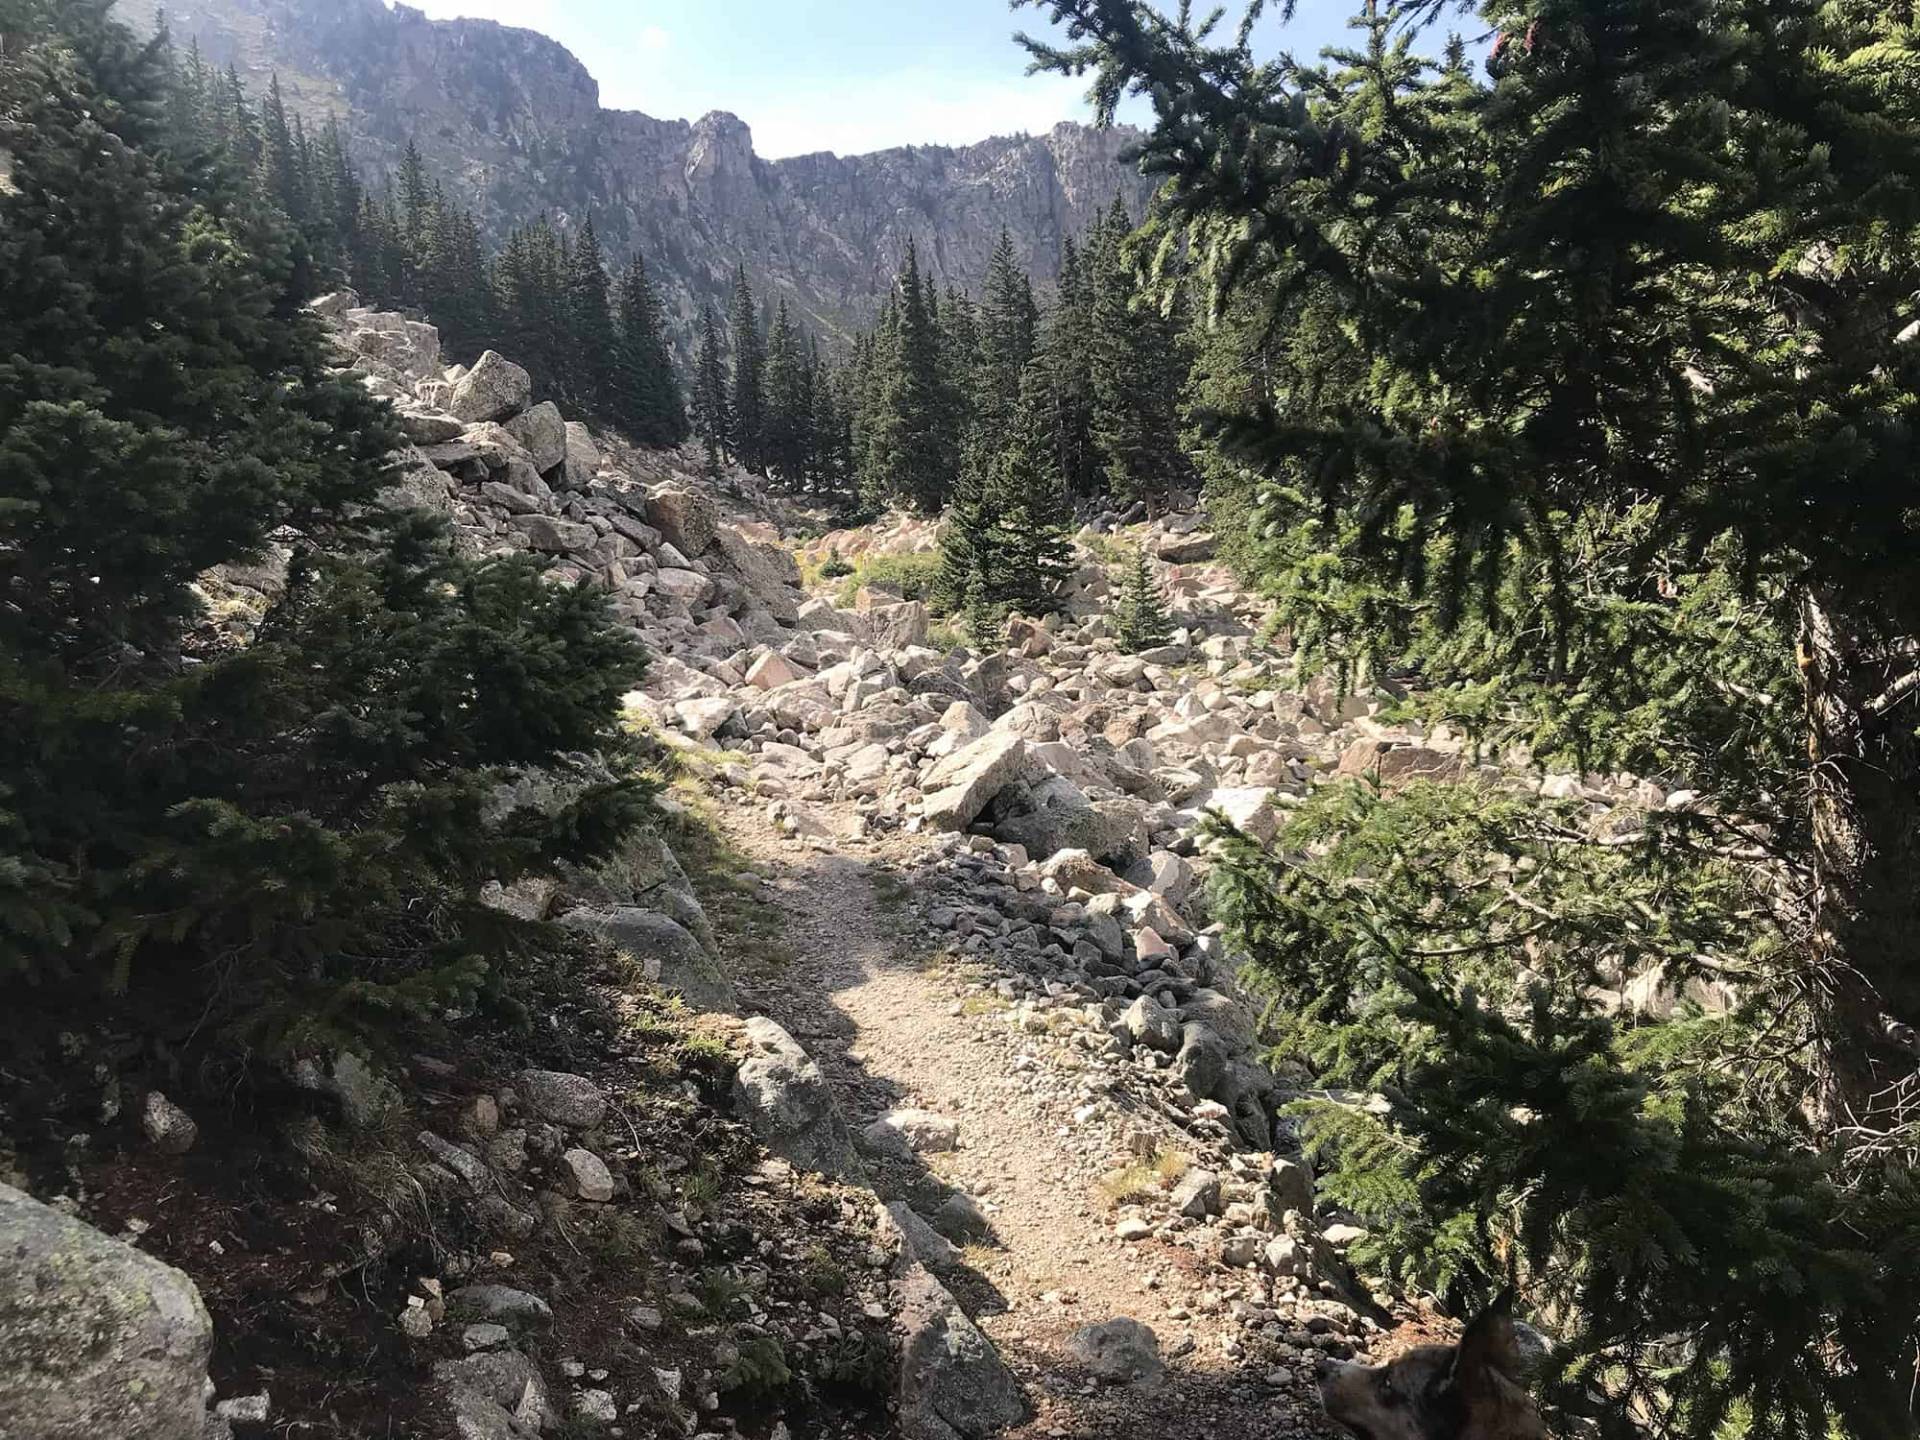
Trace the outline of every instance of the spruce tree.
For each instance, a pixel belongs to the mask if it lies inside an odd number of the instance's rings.
[[[331,376],[325,337],[290,285],[298,240],[253,188],[182,169],[166,141],[158,58],[93,4],[61,6],[0,54],[0,143],[13,162],[0,202],[0,586],[0,963],[9,1007],[113,1006],[113,1023],[213,1067],[328,1042],[368,1026],[417,1023],[509,980],[514,950],[551,942],[481,904],[481,886],[604,854],[636,807],[636,786],[590,784],[559,817],[492,809],[501,780],[520,766],[567,766],[566,754],[617,745],[614,710],[640,659],[593,590],[549,586],[530,560],[456,561],[437,523],[384,499],[397,430],[390,411],[350,378]],[[243,644],[208,623],[194,585],[209,566],[260,559],[270,542],[289,547],[285,589]]]
[[[1130,91],[1158,105],[1142,163],[1167,183],[1155,253],[1184,254],[1216,307],[1245,295],[1283,343],[1250,408],[1206,421],[1226,456],[1258,473],[1257,560],[1311,656],[1418,670],[1426,714],[1592,773],[1625,768],[1713,799],[1596,824],[1585,808],[1478,785],[1324,790],[1270,850],[1222,831],[1217,903],[1233,944],[1253,957],[1297,1050],[1343,1081],[1388,1094],[1390,1112],[1309,1106],[1335,1203],[1359,1206],[1383,1241],[1367,1257],[1421,1283],[1484,1293],[1518,1274],[1564,1329],[1550,1377],[1603,1402],[1605,1435],[1912,1437],[1920,1287],[1920,1143],[1910,1112],[1920,972],[1908,959],[1920,912],[1920,745],[1913,716],[1920,582],[1910,492],[1920,426],[1920,349],[1909,341],[1920,274],[1912,196],[1920,186],[1919,99],[1905,18],[1883,7],[1590,0],[1481,7],[1496,44],[1485,76],[1456,43],[1431,62],[1414,45],[1425,7],[1369,9],[1359,43],[1310,68],[1261,64],[1246,30],[1225,43],[1182,15],[1156,28],[1125,0],[1043,0],[1080,40],[1042,63],[1097,72],[1104,111]],[[1656,976],[1675,986],[1736,974],[1742,998],[1724,1015],[1624,1016],[1605,993],[1619,978]]]
[[[728,320],[733,352],[728,408],[730,449],[739,465],[757,474],[765,472],[765,377],[766,355],[757,302],[743,267],[737,270]]]
[[[619,342],[615,365],[613,414],[624,422],[632,438],[648,446],[678,445],[690,432],[681,394],[666,341],[659,298],[641,256],[636,251],[622,277],[618,297]]]
[[[1039,314],[1028,276],[1018,264],[1010,234],[1004,227],[988,267],[978,319],[977,374],[974,405],[981,417],[1006,417],[1015,412],[1029,365],[1034,357],[1039,333]]]
[[[993,593],[995,600],[1033,615],[1054,608],[1062,586],[1073,570],[1072,515],[1049,429],[1050,398],[1043,370],[1029,365],[1006,443],[994,459],[988,491],[996,531],[1000,573]]]
[[[722,456],[729,451],[733,429],[720,321],[712,304],[708,302],[703,306],[700,338],[693,389],[693,427],[705,445],[709,471],[717,471]]]
[[[1064,242],[1055,304],[1042,325],[1038,353],[1045,375],[1051,409],[1049,423],[1058,464],[1070,497],[1090,497],[1100,489],[1100,469],[1093,438],[1091,306],[1085,268],[1080,251],[1070,236]]]
[[[949,609],[961,610],[989,604],[997,587],[1000,567],[990,473],[994,452],[990,446],[975,444],[965,457],[940,529],[940,570],[937,588],[938,596]]]
[[[425,248],[433,201],[432,184],[426,170],[424,159],[415,140],[410,137],[403,153],[394,184],[407,249],[415,264],[419,264]]]
[[[763,459],[767,472],[786,488],[797,492],[803,489],[811,460],[812,399],[808,386],[807,360],[800,336],[782,299],[768,338],[764,398]]]
[[[929,514],[937,513],[951,494],[958,468],[956,448],[950,440],[951,401],[946,389],[936,305],[923,281],[914,244],[910,241],[896,280],[894,305],[888,313],[889,327],[878,333],[871,363],[873,392],[867,428],[867,483],[872,494],[884,503],[900,503]]]
[[[256,171],[262,192],[299,226],[307,219],[297,181],[297,157],[293,133],[283,99],[277,72],[270,79],[268,95],[261,112],[261,150]]]
[[[607,417],[617,412],[622,354],[606,261],[590,216],[561,262],[565,269],[564,298],[556,326],[545,347],[551,371],[576,408],[594,416]]]
[[[820,361],[813,385],[814,406],[812,447],[814,455],[815,493],[834,504],[845,515],[855,504],[857,493],[854,465],[853,416],[854,365],[850,363],[835,365]]]
[[[1091,437],[1100,459],[1106,486],[1124,500],[1161,496],[1185,479],[1189,470],[1179,445],[1178,399],[1184,372],[1178,351],[1176,325],[1161,313],[1159,306],[1140,296],[1126,249],[1133,225],[1117,196],[1104,223],[1089,238],[1086,259],[1090,302],[1088,316]]]
[[[1172,632],[1171,622],[1159,584],[1153,573],[1152,564],[1143,546],[1135,546],[1129,552],[1113,585],[1113,598],[1109,613],[1115,638],[1123,652],[1136,653],[1168,644]]]

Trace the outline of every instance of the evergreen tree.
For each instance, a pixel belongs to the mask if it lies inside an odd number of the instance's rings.
[[[624,424],[632,438],[645,445],[672,446],[686,439],[690,430],[663,329],[661,305],[642,257],[636,251],[619,284],[618,318],[619,338],[616,362],[614,416]]]
[[[1122,571],[1113,586],[1113,599],[1109,612],[1115,638],[1123,652],[1136,653],[1167,644],[1171,638],[1171,623],[1160,587],[1153,573],[1151,561],[1143,547],[1135,546],[1126,558]]]
[[[492,286],[476,222],[470,212],[451,204],[437,185],[430,206],[425,250],[418,286],[424,308],[440,330],[445,351],[469,361],[489,347],[498,325],[494,311]]]
[[[1042,328],[1038,358],[1045,374],[1051,408],[1049,423],[1058,464],[1069,496],[1090,497],[1100,490],[1100,467],[1093,440],[1091,305],[1082,254],[1069,236],[1064,242],[1056,301]]]
[[[1012,415],[1018,404],[1028,367],[1035,355],[1039,329],[1039,314],[1027,273],[1019,267],[1010,234],[1004,227],[988,267],[978,321],[977,377],[974,404],[985,425]]]
[[[763,460],[768,473],[790,490],[803,490],[811,463],[812,397],[809,388],[806,355],[783,298],[767,341],[764,405]]]
[[[1919,96],[1905,17],[1881,7],[1588,0],[1481,7],[1497,38],[1487,77],[1453,44],[1435,64],[1414,51],[1419,11],[1369,10],[1360,44],[1314,68],[1259,65],[1245,36],[1223,46],[1185,18],[1151,28],[1125,0],[1044,0],[1082,42],[1042,63],[1098,71],[1103,105],[1143,92],[1159,106],[1143,164],[1168,182],[1155,253],[1185,252],[1215,305],[1246,295],[1283,343],[1253,407],[1207,420],[1227,456],[1258,473],[1257,558],[1311,658],[1419,669],[1427,713],[1592,771],[1625,768],[1714,795],[1702,810],[1596,823],[1582,808],[1479,785],[1324,790],[1269,850],[1225,833],[1216,900],[1232,941],[1266,978],[1290,1044],[1340,1082],[1390,1094],[1390,1114],[1312,1105],[1309,1137],[1330,1164],[1329,1198],[1362,1211],[1377,1236],[1362,1255],[1422,1283],[1484,1293],[1517,1274],[1551,1306],[1565,1333],[1549,1378],[1605,1402],[1604,1435],[1912,1437],[1920,1287],[1920,1137],[1910,1111],[1920,972],[1908,959],[1920,909],[1920,740],[1913,718],[1920,579],[1910,495],[1920,411],[1920,349],[1907,342],[1920,275],[1911,196],[1920,185]],[[1670,985],[1735,973],[1743,998],[1726,1015],[1626,1018],[1604,1002],[1609,983],[1657,973]]]
[[[216,79],[209,109],[211,137],[215,148],[237,172],[249,172],[257,165],[259,157],[258,131],[254,111],[235,65],[230,64],[224,74]]]
[[[615,413],[620,381],[618,370],[621,352],[605,258],[590,216],[583,223],[579,237],[562,254],[565,294],[558,325],[546,345],[547,368],[576,408],[599,418]]]
[[[738,463],[753,473],[764,474],[766,466],[765,443],[766,434],[765,389],[766,350],[760,327],[758,305],[743,267],[737,270],[728,321],[733,349],[733,356],[728,409],[730,425],[728,446]]]
[[[640,660],[593,589],[549,586],[531,560],[456,561],[436,523],[384,498],[398,430],[386,405],[329,368],[328,346],[290,282],[297,239],[251,187],[183,171],[167,144],[158,58],[91,3],[54,9],[60,27],[9,34],[0,61],[0,141],[13,165],[0,220],[0,596],[0,961],[9,1007],[115,1004],[114,1023],[219,1064],[330,1040],[364,1025],[430,1019],[436,1003],[468,1004],[506,978],[512,952],[552,942],[482,904],[482,885],[604,855],[636,808],[635,786],[590,784],[558,817],[493,809],[502,778],[519,767],[567,767],[566,754],[618,746],[614,707]],[[212,565],[258,559],[271,539],[290,547],[286,586],[243,645],[206,623],[194,583]]]
[[[973,445],[941,533],[942,564],[939,589],[949,602],[972,613],[1018,609],[1031,614],[1052,608],[1062,583],[1072,572],[1071,518],[1049,426],[1050,398],[1043,371],[1031,365],[1016,408],[997,446],[984,439]]]
[[[868,492],[881,501],[900,503],[930,514],[939,512],[953,490],[957,469],[957,448],[951,441],[952,402],[946,385],[936,304],[930,304],[930,292],[921,278],[916,248],[910,241],[895,285],[895,303],[886,316],[888,327],[877,334],[871,359],[873,394],[866,428]]]
[[[992,602],[1000,565],[991,477],[994,450],[985,444],[973,444],[964,459],[940,529],[940,570],[936,595],[949,608],[983,615]]]
[[[261,147],[257,167],[258,181],[263,192],[299,227],[309,218],[298,181],[297,156],[293,135],[276,72],[270,79],[269,92],[261,114]]]
[[[1054,608],[1061,588],[1074,569],[1071,535],[1073,521],[1049,428],[1050,397],[1043,370],[1029,366],[1007,440],[994,461],[988,491],[995,516],[1001,570],[992,593],[995,600],[1033,615]]]
[[[1184,374],[1176,342],[1177,328],[1151,301],[1140,298],[1126,248],[1133,225],[1117,197],[1104,223],[1090,237],[1085,255],[1088,271],[1090,363],[1091,434],[1109,490],[1120,498],[1133,499],[1163,495],[1186,478],[1188,468],[1179,446],[1178,398]]]
[[[407,251],[417,266],[424,253],[433,205],[433,186],[427,174],[424,159],[415,140],[410,137],[402,157],[394,184]]]
[[[729,449],[733,429],[720,323],[713,306],[710,302],[703,306],[701,330],[693,392],[693,426],[705,445],[709,470],[717,470],[722,456]]]
[[[834,365],[818,362],[814,383],[813,443],[815,492],[847,512],[853,505],[857,494],[854,468],[853,413],[854,365]]]

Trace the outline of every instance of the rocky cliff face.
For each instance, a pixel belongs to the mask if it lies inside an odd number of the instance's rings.
[[[771,162],[756,157],[747,125],[720,111],[690,123],[601,108],[597,83],[571,52],[542,35],[478,20],[433,21],[410,7],[377,0],[175,0],[167,9],[178,40],[194,38],[217,63],[235,62],[257,90],[276,72],[291,103],[311,117],[334,112],[347,122],[361,166],[375,180],[390,173],[410,137],[419,144],[434,172],[477,211],[494,237],[544,212],[573,225],[589,215],[618,259],[637,245],[663,275],[683,331],[703,298],[721,299],[735,264],[743,262],[769,302],[783,296],[826,335],[841,334],[869,319],[908,238],[917,241],[941,282],[976,288],[1003,224],[1036,279],[1049,282],[1057,271],[1060,244],[1120,192],[1137,213],[1149,187],[1119,156],[1131,135],[1063,124],[1046,135],[995,139],[964,148],[912,147],[853,157],[818,154]],[[149,0],[119,0],[128,23],[151,25]]]

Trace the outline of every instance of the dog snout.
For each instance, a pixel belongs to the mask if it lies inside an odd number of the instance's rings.
[[[1339,1373],[1344,1367],[1343,1362],[1326,1355],[1321,1355],[1314,1361],[1314,1369],[1317,1379],[1324,1381]]]

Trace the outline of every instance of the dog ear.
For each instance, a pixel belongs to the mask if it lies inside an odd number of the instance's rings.
[[[1467,1328],[1457,1349],[1452,1372],[1453,1386],[1464,1393],[1483,1392],[1493,1387],[1495,1378],[1521,1384],[1524,1369],[1512,1315],[1515,1291],[1509,1286]]]

